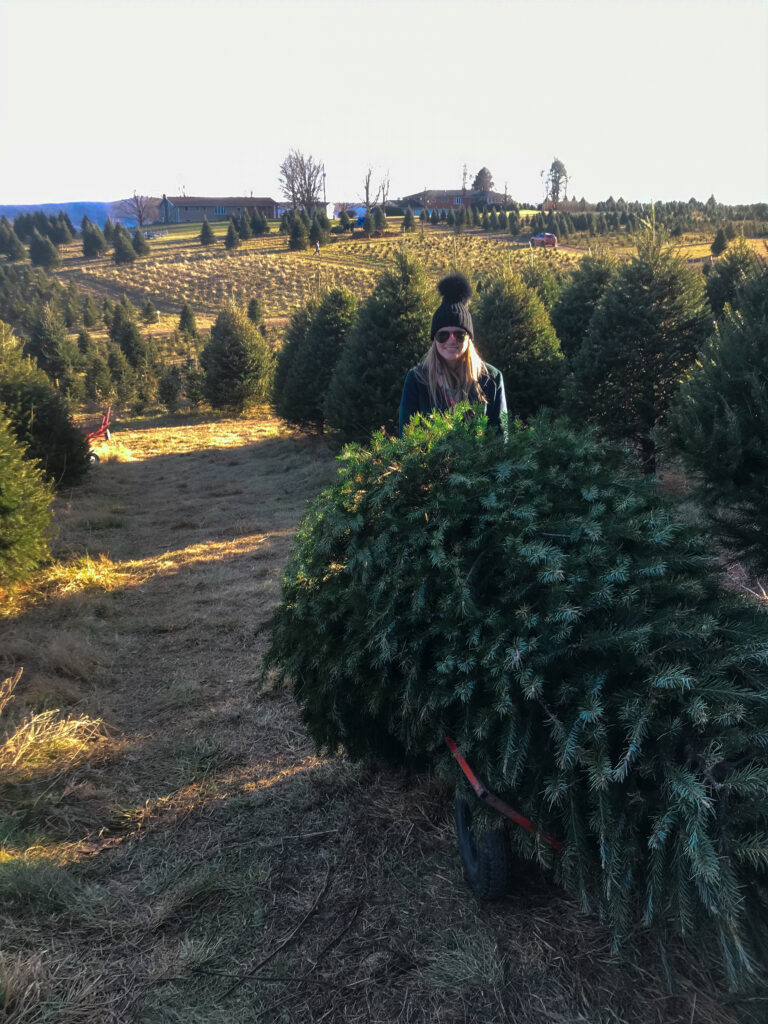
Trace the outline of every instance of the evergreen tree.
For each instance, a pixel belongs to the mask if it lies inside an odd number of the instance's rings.
[[[195,410],[205,399],[205,373],[200,367],[196,357],[191,357],[184,363],[183,376],[183,385],[184,395],[191,407]]]
[[[374,222],[370,213],[367,212],[363,220],[362,229],[363,233],[366,238],[370,238],[374,231]]]
[[[161,377],[158,383],[158,396],[160,400],[170,413],[176,412],[182,392],[183,384],[181,372],[178,366],[173,365],[168,368]]]
[[[529,287],[535,290],[547,310],[551,309],[559,296],[562,285],[562,280],[556,268],[556,264],[542,251],[529,250],[528,257],[520,267],[520,276]]]
[[[253,237],[253,233],[251,229],[250,217],[245,211],[239,219],[237,225],[237,229],[240,239],[244,241],[251,239]]]
[[[309,241],[313,246],[325,239],[323,233],[316,216],[314,216],[312,222],[309,234]]]
[[[289,245],[289,249],[293,251],[299,251],[307,249],[309,245],[307,230],[301,217],[295,216],[290,230]]]
[[[103,230],[103,234],[108,244],[113,244],[114,240],[115,227],[110,217],[107,217]]]
[[[411,207],[407,207],[402,223],[402,231],[407,233],[415,230],[416,224],[414,213]]]
[[[504,441],[460,408],[446,417],[413,421],[401,441],[374,434],[370,447],[347,450],[336,481],[311,506],[298,532],[294,555],[284,577],[282,603],[273,620],[267,663],[292,682],[305,727],[320,750],[422,763],[467,786],[444,741],[449,734],[485,785],[535,823],[536,835],[515,826],[506,834],[520,856],[554,868],[556,878],[586,910],[599,913],[617,940],[639,927],[651,928],[663,946],[673,934],[686,940],[699,961],[718,955],[733,980],[749,974],[750,958],[763,963],[768,936],[768,756],[764,739],[768,728],[768,614],[758,603],[722,589],[717,560],[694,526],[633,469],[622,449],[542,417]],[[564,852],[554,859],[540,833],[562,841]]]
[[[768,271],[763,270],[744,285],[740,312],[727,311],[714,334],[702,350],[667,414],[664,434],[676,451],[681,454],[685,468],[701,482],[697,493],[727,546],[756,572],[768,575],[768,370]]]
[[[432,210],[430,217],[430,224],[433,226],[437,226],[439,223],[439,216],[436,210]]]
[[[30,359],[23,356],[20,346],[4,346],[0,355],[0,409],[9,420],[14,434],[26,450],[28,458],[38,462],[46,476],[57,486],[67,486],[77,483],[88,470],[88,447],[81,432],[71,423],[65,399],[54,387],[46,374]]]
[[[502,209],[498,214],[498,229],[502,232],[506,232],[508,224],[507,213]]]
[[[0,253],[4,253],[10,262],[16,262],[25,258],[26,251],[22,242],[13,227],[4,216],[0,222]]]
[[[131,238],[122,226],[118,226],[113,235],[114,253],[113,257],[116,264],[126,264],[135,262],[137,255],[132,243]]]
[[[494,232],[498,231],[499,227],[498,220],[498,216],[496,210],[492,209],[489,217],[490,231]]]
[[[30,260],[34,266],[50,269],[57,267],[60,263],[60,258],[56,246],[52,243],[50,239],[44,236],[36,229],[34,229],[30,245]]]
[[[159,322],[159,314],[154,304],[150,298],[147,298],[142,306],[141,315],[142,321],[147,325]]]
[[[108,346],[107,364],[108,372],[115,403],[122,407],[128,407],[135,401],[137,386],[136,374],[131,364],[122,349],[113,343]]]
[[[204,246],[207,246],[213,244],[215,240],[215,236],[209,223],[206,218],[204,218],[199,238],[200,243]]]
[[[556,406],[563,375],[563,359],[558,340],[546,310],[538,295],[517,276],[507,273],[490,281],[479,297],[474,318],[477,346],[483,357],[503,373],[508,409],[511,418],[529,419],[541,406]]]
[[[316,211],[315,217],[321,232],[321,237],[320,241],[325,244],[330,239],[331,226],[330,222],[324,209],[321,208]]]
[[[728,250],[723,257],[715,262],[706,278],[706,291],[712,309],[717,318],[721,315],[727,303],[736,309],[738,304],[738,292],[750,278],[757,274],[760,266],[758,258],[742,236]]]
[[[206,374],[205,395],[213,408],[228,409],[239,412],[255,402],[265,400],[269,395],[274,369],[274,358],[266,342],[243,310],[231,305],[220,312],[211,331],[210,340],[203,350],[201,361]]]
[[[373,212],[373,218],[374,228],[377,233],[383,233],[387,226],[387,220],[383,210],[378,205]]]
[[[191,305],[186,301],[181,308],[179,322],[179,329],[182,333],[192,337],[197,337],[197,329],[195,313]]]
[[[454,213],[452,209],[450,209],[447,214],[446,218],[446,222],[447,226],[452,227],[455,225],[455,218]]]
[[[241,240],[234,222],[234,219],[230,219],[224,242],[225,248],[230,251],[233,250],[241,245]]]
[[[482,223],[482,230],[486,232],[490,232],[491,228],[491,223],[489,215],[487,210],[483,212]]]
[[[684,259],[669,246],[661,233],[649,229],[640,237],[635,258],[621,266],[606,290],[593,316],[585,339],[572,363],[573,375],[569,382],[567,404],[572,416],[595,421],[608,436],[629,441],[637,446],[646,472],[655,473],[656,447],[651,431],[662,418],[683,376],[712,330],[712,314],[705,296],[702,276],[690,269]]]
[[[150,252],[150,247],[145,238],[144,233],[140,226],[134,230],[132,237],[132,245],[136,255],[140,257],[148,255]]]
[[[115,304],[107,296],[102,300],[101,315],[102,320],[107,330],[110,330],[113,321],[115,310]]]
[[[711,251],[713,256],[717,257],[727,250],[728,242],[724,231],[721,227],[716,233],[715,238],[711,246]]]
[[[135,326],[137,318],[135,309],[125,296],[120,302],[112,305],[108,328],[110,339],[114,344],[123,347],[123,340],[127,330],[131,326]]]
[[[513,209],[508,212],[507,216],[508,226],[508,230],[511,235],[517,235],[520,231],[520,217],[517,209]]]
[[[282,345],[277,353],[272,392],[273,404],[277,415],[286,419],[290,418],[292,409],[286,386],[295,360],[311,327],[319,303],[313,298],[309,302],[295,310],[286,328]]]
[[[291,361],[291,366],[282,389],[280,414],[290,422],[322,433],[324,422],[324,402],[330,380],[354,320],[356,309],[356,299],[347,289],[338,288],[328,291],[313,311],[308,328]]]
[[[396,255],[394,268],[383,273],[373,291],[361,306],[355,326],[349,336],[332,375],[325,401],[325,418],[329,428],[335,430],[343,440],[362,440],[382,425],[387,431],[396,432],[399,403],[406,374],[421,358],[429,346],[429,333],[435,298],[422,265],[404,251]]]
[[[590,253],[582,259],[566,281],[551,309],[551,320],[560,341],[563,352],[567,359],[572,359],[577,352],[587,331],[592,316],[606,289],[617,273],[618,265],[616,258],[609,253],[599,252],[595,254]]]
[[[281,216],[279,226],[279,234],[284,235],[290,235],[291,231],[292,223],[287,211],[285,211]]]
[[[114,404],[117,397],[116,391],[107,362],[97,354],[91,361],[85,374],[85,390],[87,398],[101,405]]]
[[[78,333],[76,344],[78,351],[87,364],[98,354],[92,337],[85,327]]]
[[[37,465],[25,457],[25,452],[0,406],[0,594],[13,585],[24,580],[49,554],[52,490]]]
[[[95,327],[98,323],[101,315],[98,310],[95,300],[92,295],[86,295],[83,304],[83,311],[82,315],[83,323],[83,327]]]
[[[33,327],[30,338],[24,350],[25,355],[35,360],[38,366],[47,373],[52,380],[57,381],[71,369],[74,358],[73,346],[68,338],[65,324],[57,308],[50,303],[46,303]]]
[[[350,229],[351,222],[349,217],[345,209],[343,209],[340,214],[339,221],[339,225],[344,233]]]
[[[81,321],[81,299],[79,291],[74,280],[70,279],[65,292],[63,307],[64,320],[67,328],[71,330]]]
[[[253,297],[249,302],[247,309],[247,315],[253,324],[258,327],[263,323],[264,317],[263,308],[261,302],[257,297]]]
[[[82,235],[82,249],[84,257],[89,258],[94,258],[103,254],[107,248],[107,240],[98,225],[89,223],[83,226]]]

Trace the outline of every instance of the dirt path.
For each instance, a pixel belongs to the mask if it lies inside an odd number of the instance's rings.
[[[288,434],[274,419],[153,421],[114,434],[113,461],[104,461],[83,488],[60,497],[58,555],[70,569],[54,584],[40,584],[40,601],[13,619],[0,620],[0,669],[25,668],[21,698],[31,706],[54,703],[104,717],[112,737],[102,758],[51,784],[20,816],[6,813],[0,870],[0,1021],[75,1021],[90,1024],[200,1024],[405,1022],[560,1024],[583,1022],[721,1024],[760,1019],[728,1012],[692,962],[685,967],[676,993],[669,995],[649,945],[637,944],[625,961],[612,958],[600,923],[582,915],[545,879],[521,865],[514,894],[499,906],[478,905],[462,882],[450,817],[450,790],[436,780],[413,781],[316,755],[304,735],[289,694],[259,686],[268,618],[279,596],[279,580],[302,509],[333,473],[333,460],[322,443]]]

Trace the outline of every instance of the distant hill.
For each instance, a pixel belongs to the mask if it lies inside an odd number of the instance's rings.
[[[88,201],[80,202],[8,205],[0,205],[0,216],[5,216],[12,222],[19,214],[40,211],[47,215],[55,215],[62,211],[68,215],[75,228],[79,229],[83,216],[87,215],[91,221],[103,227],[108,216],[114,220],[119,218],[122,223],[128,227],[137,225],[137,219],[128,215],[124,212],[125,199],[111,202]]]

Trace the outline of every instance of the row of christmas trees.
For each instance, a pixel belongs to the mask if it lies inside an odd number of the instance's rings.
[[[761,569],[768,566],[768,555],[761,559],[755,549],[768,534],[768,512],[760,512],[768,455],[768,420],[762,417],[767,366],[759,343],[765,315],[766,272],[743,240],[721,259],[706,278],[682,259],[658,231],[646,231],[633,258],[623,264],[608,255],[589,255],[553,292],[549,264],[537,254],[527,275],[505,274],[479,281],[473,311],[477,347],[485,359],[503,372],[511,416],[526,421],[544,406],[564,412],[575,422],[595,423],[605,436],[631,444],[647,473],[655,471],[660,448],[682,455],[687,467],[707,481],[701,492],[724,534]],[[274,396],[276,411],[290,422],[315,431],[330,430],[343,441],[362,440],[381,427],[393,433],[404,375],[424,355],[435,297],[422,266],[404,253],[360,307],[345,289],[335,289],[298,310],[290,322],[276,366]],[[701,383],[718,373],[718,385]],[[718,447],[723,457],[710,457]]]

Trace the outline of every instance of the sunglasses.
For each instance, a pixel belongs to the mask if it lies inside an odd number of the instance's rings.
[[[469,337],[469,333],[464,330],[458,329],[460,330],[441,329],[436,332],[435,340],[440,343],[447,343],[452,336],[459,344],[463,344]]]

